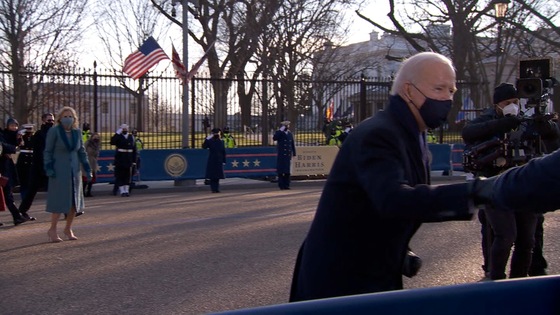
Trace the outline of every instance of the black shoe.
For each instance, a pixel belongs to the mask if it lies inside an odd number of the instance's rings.
[[[14,226],[17,226],[27,221],[28,220],[26,220],[22,217],[23,218],[15,219],[14,220]]]
[[[76,212],[76,215],[75,216],[77,217],[82,215],[86,212],[82,211]]]
[[[0,226],[3,226],[3,223],[0,223]]]
[[[126,193],[121,193],[121,197],[126,197]]]
[[[22,213],[22,217],[27,221],[34,221],[37,219],[33,217],[28,215],[27,213]]]
[[[88,197],[92,197],[94,196],[90,193],[87,193],[83,196]]]

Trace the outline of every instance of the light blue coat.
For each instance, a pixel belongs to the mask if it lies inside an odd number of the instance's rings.
[[[68,213],[74,204],[77,212],[84,208],[84,199],[82,185],[82,178],[81,165],[88,174],[91,170],[83,144],[81,130],[77,129],[73,129],[67,134],[62,126],[58,125],[49,129],[47,134],[44,155],[44,166],[46,174],[49,178],[46,211],[52,213]]]

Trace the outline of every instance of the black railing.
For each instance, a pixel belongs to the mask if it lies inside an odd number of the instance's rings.
[[[272,134],[282,120],[289,120],[299,146],[325,145],[328,134],[326,119],[329,114],[332,121],[329,125],[347,122],[355,124],[383,109],[387,102],[391,83],[390,79],[359,78],[343,81],[299,81],[216,79],[200,77],[192,80],[189,85],[190,98],[189,111],[189,147],[199,147],[212,128],[229,128],[239,146],[264,146],[273,145]],[[111,135],[124,123],[137,130],[147,149],[182,148],[182,86],[172,73],[153,73],[138,80],[94,68],[89,70],[79,69],[65,73],[23,72],[15,79],[9,71],[1,70],[0,118],[15,117],[22,123],[40,124],[40,116],[46,112],[56,113],[62,106],[70,106],[76,109],[81,122],[88,122],[94,130],[101,133],[104,147],[109,148],[108,142]],[[450,116],[449,123],[435,131],[439,143],[461,143],[460,130],[466,121],[473,118],[479,110],[480,97],[475,97],[478,85],[471,83],[459,83],[455,109]],[[26,89],[13,89],[16,81]]]

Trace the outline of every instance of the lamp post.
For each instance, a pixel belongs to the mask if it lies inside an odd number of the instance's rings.
[[[496,56],[495,77],[495,81],[496,85],[500,83],[500,78],[498,77],[498,73],[500,58],[503,52],[501,45],[501,35],[504,21],[508,8],[510,0],[496,0],[493,2],[495,11],[495,18],[498,24],[497,46],[496,51]]]

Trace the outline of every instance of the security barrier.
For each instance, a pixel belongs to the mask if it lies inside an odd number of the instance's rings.
[[[503,314],[514,315],[536,314],[541,315],[555,315],[560,314],[560,276],[547,276],[541,277],[485,282],[448,286],[387,292],[326,299],[276,305],[225,312],[219,314],[238,315],[263,314],[271,315],[304,314],[319,314],[324,315],[337,314],[368,315],[372,314],[395,315],[499,315]]]

